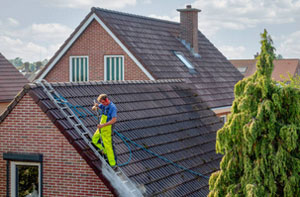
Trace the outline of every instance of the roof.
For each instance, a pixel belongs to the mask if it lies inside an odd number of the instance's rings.
[[[92,8],[89,14],[75,30],[44,69],[44,72],[50,64],[63,49],[84,24],[87,20],[88,16],[95,14],[126,47],[145,68],[155,79],[187,79],[190,83],[195,84],[199,92],[205,93],[202,98],[207,104],[211,108],[226,106],[231,106],[234,97],[233,92],[235,83],[243,77],[238,71],[204,35],[200,31],[198,32],[199,48],[199,53],[201,57],[195,57],[179,38],[180,27],[179,23],[130,14],[114,11],[98,8]],[[189,69],[174,54],[175,51],[183,53],[185,57],[189,60],[195,68],[195,72],[191,73]]]
[[[277,81],[283,81],[288,78],[288,73],[292,75],[293,76],[295,76],[295,74],[300,74],[299,69],[300,64],[300,60],[298,59],[277,59],[273,61],[274,65],[274,69],[272,74],[272,78]],[[237,68],[239,68],[246,67],[246,71],[244,74],[245,77],[248,77],[255,73],[256,69],[256,59],[241,59],[239,60],[230,60],[233,65]]]
[[[94,100],[101,93],[106,92],[118,108],[118,121],[115,125],[115,129],[123,135],[148,149],[180,165],[207,176],[218,169],[221,156],[215,153],[216,132],[223,124],[199,97],[189,85],[180,80],[161,80],[157,81],[135,81],[113,82],[52,83],[54,89],[73,105],[79,105],[90,111]],[[121,168],[130,179],[139,185],[143,185],[146,189],[146,196],[206,196],[209,192],[207,179],[193,175],[189,172],[173,166],[131,144],[132,158],[131,162]],[[26,90],[29,94],[88,163],[101,178],[101,164],[82,139],[75,131],[66,118],[55,106],[45,93],[39,84],[29,84]],[[119,137],[114,137],[116,153],[118,158],[118,163],[123,163],[127,161],[130,153],[123,141]],[[93,116],[89,115],[81,120],[92,134],[96,129],[96,121]],[[16,100],[12,105],[18,105]],[[12,111],[13,106],[8,107]],[[6,117],[0,117],[2,121]]]
[[[29,82],[9,61],[0,53],[0,102],[10,102],[16,96],[19,91],[21,91],[24,85]]]

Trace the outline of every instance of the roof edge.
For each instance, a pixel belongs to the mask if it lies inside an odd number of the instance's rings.
[[[54,87],[71,86],[75,85],[82,86],[90,85],[94,86],[101,85],[113,85],[132,84],[154,84],[177,83],[182,83],[186,81],[183,79],[161,79],[159,80],[133,80],[115,81],[97,81],[79,82],[48,82]],[[27,84],[27,88],[29,89],[33,89],[41,86],[39,81],[35,82]]]
[[[52,57],[44,68],[37,75],[34,79],[35,80],[40,80],[47,76],[47,75],[49,72],[51,70],[67,51],[77,39],[81,34],[88,26],[92,21],[94,19],[90,16],[94,13],[91,11],[75,29],[72,33],[65,41]]]
[[[20,101],[24,96],[27,92],[28,93],[31,88],[30,88],[29,84],[25,84],[27,85],[24,85],[23,89],[17,94],[7,107],[5,111],[0,115],[0,125],[10,113]]]
[[[145,67],[143,65],[141,62],[144,62],[138,56],[134,55],[134,53],[127,45],[125,41],[121,39],[111,26],[102,18],[104,17],[98,16],[100,15],[96,12],[93,13],[95,19],[101,26],[113,39],[121,48],[134,62],[142,71],[150,80],[154,80],[155,79],[149,70]]]

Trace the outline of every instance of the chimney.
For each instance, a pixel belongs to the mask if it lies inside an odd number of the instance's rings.
[[[187,5],[185,9],[178,9],[176,10],[180,12],[180,39],[182,40],[192,48],[194,53],[198,54],[198,12],[202,11],[201,10],[193,8],[192,7],[191,5]]]

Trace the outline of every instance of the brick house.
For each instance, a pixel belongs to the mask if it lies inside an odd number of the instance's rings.
[[[119,167],[133,184],[138,194],[134,196],[206,196],[208,192],[208,176],[219,168],[221,156],[215,153],[216,132],[223,124],[208,107],[195,90],[183,80],[131,81],[74,82],[52,83],[54,89],[77,110],[76,114],[92,135],[95,130],[97,122],[95,118],[95,113],[91,111],[93,101],[101,92],[107,92],[112,100],[118,107],[118,121],[114,128],[122,135],[140,145],[136,146],[133,142],[127,141],[128,147],[118,136],[114,137],[116,154],[118,158],[118,164],[127,164]],[[106,170],[104,162],[90,148],[67,117],[57,107],[44,90],[40,83],[34,83],[26,86],[11,103],[0,119],[0,196],[14,196],[27,190],[33,194],[33,186],[40,196],[133,196],[116,175]],[[33,173],[28,186],[19,181],[26,178],[26,169]],[[175,163],[167,162],[146,151],[152,151]]]
[[[293,77],[297,76],[295,75],[300,75],[300,60],[298,59],[275,59],[273,62],[274,66],[274,69],[272,75],[272,79],[278,81],[283,81],[289,79],[288,74],[289,74]],[[248,77],[252,75],[256,72],[256,59],[238,59],[234,60],[235,59],[229,61],[245,76],[243,77]]]
[[[0,53],[0,116],[9,104],[14,98],[17,94],[22,89],[25,84],[29,82],[9,61]]]
[[[171,79],[183,79],[193,87],[201,97],[214,112],[220,116],[228,114],[234,97],[233,92],[235,83],[243,77],[238,71],[202,33],[198,29],[198,13],[200,10],[188,6],[184,9],[177,9],[180,13],[180,23],[140,16],[98,8],[92,8],[90,12],[55,54],[43,70],[36,78],[37,80],[45,79],[50,82],[77,81],[122,80],[148,80]]]

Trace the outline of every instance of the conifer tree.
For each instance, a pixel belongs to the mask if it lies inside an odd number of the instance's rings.
[[[256,196],[260,197],[269,196],[282,196],[291,197],[300,196],[300,89],[292,86],[279,84],[271,79],[271,75],[273,70],[274,49],[271,38],[265,29],[261,37],[261,51],[257,59],[257,70],[255,74],[238,82],[235,87],[234,93],[235,97],[232,107],[232,112],[224,126],[217,132],[216,147],[216,152],[224,155],[220,164],[220,170],[212,174],[209,181],[210,189],[209,197],[214,197],[245,196],[249,197]]]

